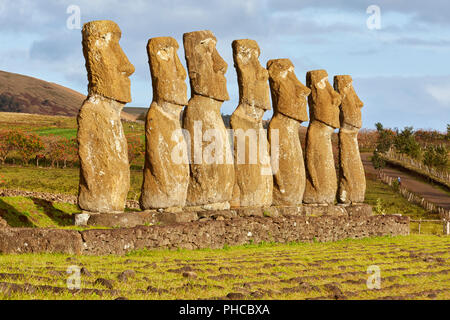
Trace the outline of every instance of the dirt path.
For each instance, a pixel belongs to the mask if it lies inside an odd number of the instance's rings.
[[[428,184],[417,180],[411,175],[393,168],[387,167],[382,171],[388,175],[395,178],[400,177],[402,185],[412,192],[416,194],[420,195],[428,201],[433,203],[441,207],[446,209],[450,209],[450,196],[443,191]],[[377,172],[370,161],[371,153],[362,153],[361,156],[363,163],[366,172],[376,174]]]

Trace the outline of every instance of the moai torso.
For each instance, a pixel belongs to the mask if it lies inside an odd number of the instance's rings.
[[[235,177],[231,146],[228,133],[221,116],[220,109],[224,101],[229,100],[226,84],[226,79],[224,75],[227,69],[227,64],[219,55],[216,49],[216,37],[209,31],[199,31],[184,34],[183,39],[191,87],[192,96],[184,113],[183,120],[183,128],[190,133],[190,177],[187,198],[187,206],[198,206],[208,209],[224,209],[229,208],[234,185]]]
[[[146,119],[146,146],[144,176],[140,200],[140,205],[142,210],[185,206],[189,179],[189,166],[187,156],[187,146],[181,130],[180,116],[183,106],[187,105],[187,98],[186,73],[177,55],[178,43],[171,37],[150,38],[147,46],[153,89],[153,101],[148,111]]]
[[[84,25],[82,32],[83,38],[83,50],[86,61],[89,83],[89,96],[83,104],[77,117],[78,127],[77,139],[79,144],[80,178],[78,204],[81,209],[90,212],[119,212],[124,210],[125,205],[130,185],[130,177],[127,144],[120,117],[121,112],[125,104],[131,101],[129,76],[134,73],[134,68],[123,52],[119,44],[121,32],[118,26],[112,21],[94,21]]]
[[[237,71],[240,97],[239,105],[231,117],[231,124],[234,134],[234,159],[236,178],[231,205],[235,207],[270,206],[272,202],[272,196],[273,182],[268,145],[267,134],[263,127],[262,120],[265,110],[270,110],[270,101],[268,77],[268,71],[260,65],[259,60],[260,50],[258,44],[253,40],[243,39],[245,40],[235,40],[232,45],[234,62]]]
[[[362,126],[361,111],[363,104],[356,94],[353,87],[351,76],[347,75],[334,76],[334,88],[341,95],[340,114],[339,147],[339,162],[340,166],[339,170],[338,201],[341,203],[360,203],[364,202],[366,186],[364,168],[361,160],[358,143],[358,132]]]
[[[294,67],[290,60],[287,59],[269,60],[267,67],[269,72],[270,86],[274,111],[274,115],[269,124],[269,138],[271,146],[274,176],[273,205],[292,206],[301,205],[305,188],[305,170],[302,150],[299,135],[299,130],[302,122],[308,120],[306,108],[306,98],[311,91],[301,83],[297,78],[294,72]],[[276,143],[273,139],[274,135],[278,135],[278,154],[273,154],[274,149],[272,144]]]
[[[325,70],[315,70],[307,73],[307,86],[311,89],[311,93],[308,98],[310,114],[310,122],[307,133],[306,144],[306,186],[304,198],[304,203],[329,204],[334,204],[336,198],[337,188],[337,180],[334,161],[331,138],[334,130],[339,127],[339,111],[340,97],[338,93],[334,91],[328,80],[328,75]]]

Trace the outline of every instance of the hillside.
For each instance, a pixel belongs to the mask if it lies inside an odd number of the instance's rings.
[[[34,114],[58,116],[68,116],[72,117],[77,115],[78,111],[86,97],[85,95],[73,90],[54,83],[47,82],[39,79],[18,74],[0,71],[0,112],[8,112]],[[122,119],[134,121],[135,117],[123,112]]]

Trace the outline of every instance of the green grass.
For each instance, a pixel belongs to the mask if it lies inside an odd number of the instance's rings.
[[[205,299],[222,298],[230,293],[241,293],[243,299],[274,299],[281,300],[315,298],[331,298],[331,292],[326,286],[332,284],[342,292],[342,297],[349,299],[375,299],[391,296],[396,296],[405,299],[450,299],[450,271],[449,267],[450,251],[450,237],[416,235],[399,237],[385,237],[324,243],[301,243],[249,245],[216,250],[180,250],[174,251],[162,250],[133,252],[125,256],[85,256],[71,257],[67,255],[34,254],[18,255],[0,255],[0,274],[4,283],[13,283],[20,286],[27,282],[37,288],[36,292],[8,292],[0,287],[0,299],[114,299],[120,296],[132,299]],[[84,266],[92,275],[81,275],[81,289],[98,289],[98,293],[86,292],[74,293],[66,289],[67,277],[66,270],[70,265]],[[381,290],[367,289],[366,282],[368,277],[367,268],[372,265],[378,266],[381,271]],[[187,279],[181,274],[170,271],[188,265],[198,276],[194,279]],[[118,279],[118,275],[125,270],[134,270],[136,275],[125,282]],[[113,292],[94,281],[101,277],[113,281]],[[58,293],[47,287],[38,287],[44,285],[62,288],[62,292]],[[159,293],[147,291],[148,286],[164,291]]]
[[[41,136],[46,136],[53,135],[63,137],[69,139],[75,138],[77,134],[77,129],[75,128],[41,128],[37,130],[34,132]]]
[[[391,187],[379,181],[367,179],[366,183],[367,187],[366,192],[366,198],[365,202],[375,207],[380,201],[385,214],[398,214],[407,215],[414,219],[418,218],[429,219],[433,217],[437,217],[437,215],[428,212],[420,206],[410,203]]]
[[[396,192],[394,188],[387,185],[379,181],[367,179],[366,203],[367,203],[373,206],[375,213],[396,214],[401,214],[409,217],[413,220],[425,219],[428,220],[440,220],[439,214],[430,212],[417,205],[409,203],[406,199]],[[443,226],[441,222],[425,222],[421,224],[421,233],[426,234],[430,234],[441,235],[443,232]],[[418,233],[419,229],[419,222],[410,222],[410,229],[412,233]]]
[[[57,193],[73,195],[77,195],[78,191],[79,172],[79,168],[66,168],[62,169],[52,168],[38,168],[34,166],[25,167],[15,166],[3,166],[0,170],[0,181],[4,182],[0,184],[0,188],[18,190],[22,190],[40,192]],[[138,200],[143,179],[142,174],[142,170],[131,170],[131,187],[128,195],[128,199]]]

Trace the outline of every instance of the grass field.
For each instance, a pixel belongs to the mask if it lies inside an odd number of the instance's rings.
[[[78,191],[79,172],[79,168],[66,168],[62,169],[52,168],[38,168],[34,166],[25,167],[17,166],[4,166],[0,168],[0,181],[4,181],[0,184],[0,188],[8,189],[55,193],[60,193],[64,194],[77,195]],[[131,187],[127,198],[135,200],[138,199],[143,178],[142,175],[142,170],[131,170]]]
[[[67,138],[76,138],[77,126],[76,117],[54,116],[29,114],[13,113],[6,113],[0,112],[0,129],[16,129],[36,133],[42,136],[47,136],[51,134]],[[135,122],[123,122],[123,125],[125,134],[135,134],[144,137],[144,124]]]
[[[113,256],[91,257],[86,256],[72,257],[64,255],[0,255],[0,299],[114,299],[120,297],[131,299],[212,299],[228,297],[232,299],[430,299],[450,299],[450,237],[416,235],[403,237],[348,240],[330,243],[299,243],[282,245],[276,244],[251,245],[218,250],[174,251],[147,251],[135,252],[123,257]],[[65,271],[72,265],[82,268],[80,290],[70,291],[66,286],[69,275]],[[367,289],[368,267],[374,265],[380,267],[381,289]]]

